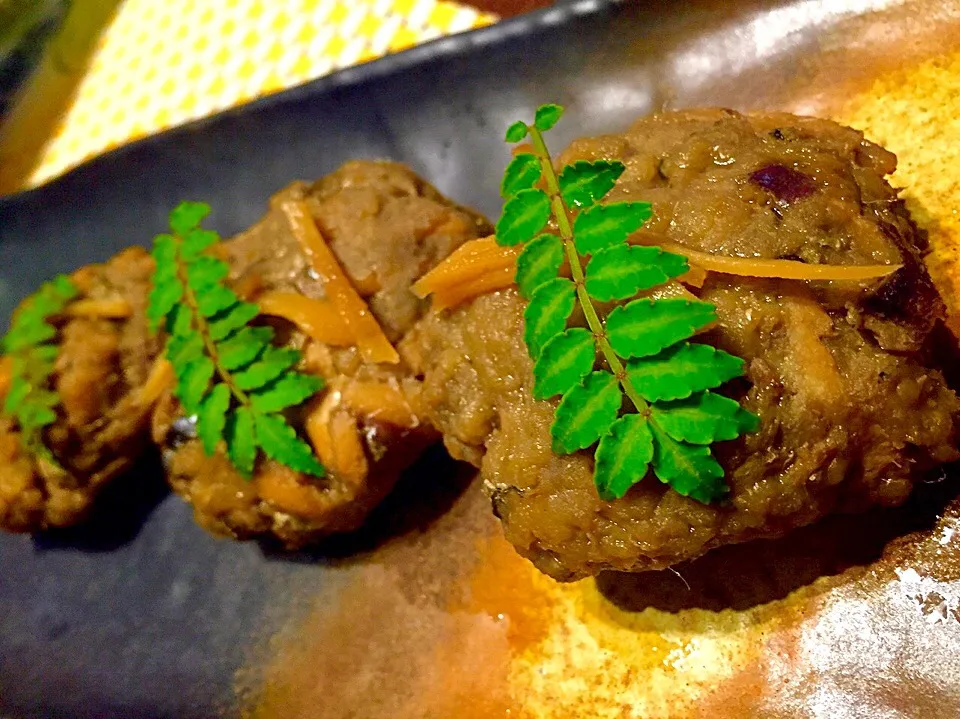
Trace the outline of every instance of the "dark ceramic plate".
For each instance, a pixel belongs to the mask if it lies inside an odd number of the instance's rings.
[[[553,139],[557,147],[577,135],[620,129],[633,118],[666,106],[721,104],[742,108],[781,106],[786,85],[826,28],[868,9],[865,2],[649,2],[625,4],[594,1],[570,3],[381,60],[113,152],[40,189],[0,200],[0,330],[17,302],[52,274],[104,259],[125,246],[145,243],[164,226],[167,211],[183,198],[204,199],[214,207],[213,225],[228,236],[258,218],[269,195],[292,179],[316,177],[355,157],[389,158],[407,163],[453,198],[495,216],[499,208],[498,179],[509,153],[502,140],[504,127],[542,102],[565,103],[569,113]],[[101,513],[84,528],[37,537],[0,536],[0,713],[12,717],[165,717],[185,719],[232,713],[234,676],[254,638],[269,632],[273,607],[291,581],[322,586],[329,575],[326,561],[296,562],[272,557],[255,545],[215,541],[194,525],[186,505],[167,495],[151,461],[106,499]],[[439,453],[417,468],[421,474],[449,471]]]

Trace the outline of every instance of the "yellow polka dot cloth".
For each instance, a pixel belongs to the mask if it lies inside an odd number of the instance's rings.
[[[18,184],[33,187],[96,155],[143,136],[309,81],[345,67],[375,59],[445,35],[488,25],[498,18],[464,6],[437,0],[123,0],[96,43],[88,65],[73,94]]]

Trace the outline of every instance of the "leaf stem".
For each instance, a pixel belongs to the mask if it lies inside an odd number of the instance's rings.
[[[580,257],[575,245],[570,211],[563,199],[559,184],[559,179],[553,166],[551,157],[542,134],[535,126],[529,125],[528,129],[534,149],[537,153],[550,196],[554,213],[566,253],[579,302],[598,349],[602,354],[614,375],[620,383],[626,395],[640,413],[645,414],[649,411],[648,404],[635,389],[630,382],[623,364],[609,343],[603,323],[599,316],[585,287],[585,276]]]
[[[221,366],[216,345],[210,337],[208,324],[199,309],[199,305],[194,292],[188,282],[186,269],[184,263],[180,260],[178,251],[177,265],[178,276],[184,287],[184,298],[192,314],[207,353],[214,365],[215,371],[237,400],[244,406],[250,406],[251,402],[246,393],[236,386],[230,374],[225,370]],[[178,246],[178,250],[182,247],[182,240],[178,235],[174,235]]]

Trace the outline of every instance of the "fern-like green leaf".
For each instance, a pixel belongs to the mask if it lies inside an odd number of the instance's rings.
[[[171,229],[181,238],[188,236],[192,231],[196,230],[202,221],[209,215],[211,210],[210,206],[205,203],[184,201],[180,203],[177,207],[172,210],[169,217]]]
[[[263,387],[277,378],[300,361],[300,354],[297,350],[285,349],[272,346],[266,349],[258,361],[234,375],[234,383],[241,390],[250,390]]]
[[[218,362],[225,370],[234,371],[244,368],[259,358],[273,338],[274,332],[270,327],[245,327],[229,338],[217,345]]]
[[[516,281],[521,295],[528,299],[532,297],[534,291],[544,283],[557,277],[563,262],[563,246],[561,241],[557,236],[550,234],[542,234],[532,240],[525,245],[517,260]]]
[[[538,399],[545,399],[559,394],[563,394],[573,387],[586,375],[592,371],[595,361],[595,349],[593,337],[589,330],[580,328],[569,329],[554,337],[544,346],[534,366],[534,396]]]
[[[608,371],[596,371],[587,375],[564,395],[557,409],[555,419],[551,427],[554,451],[558,453],[570,453],[589,447],[600,439],[610,428],[617,419],[623,400],[623,395],[618,380]]]
[[[306,443],[301,440],[279,412],[303,402],[322,388],[322,379],[299,374],[293,369],[300,359],[299,351],[272,346],[273,328],[250,325],[260,311],[255,304],[244,302],[225,283],[229,276],[229,265],[206,252],[219,241],[218,235],[197,225],[210,210],[200,203],[182,203],[171,214],[172,235],[159,235],[152,254],[156,262],[148,315],[156,326],[164,325],[170,334],[165,352],[177,379],[175,393],[187,414],[197,415],[197,433],[205,452],[212,455],[223,440],[230,460],[242,474],[250,477],[259,451],[297,470],[322,475],[323,469]]]
[[[639,299],[611,310],[606,322],[606,330],[610,343],[617,354],[624,358],[645,357],[655,355],[671,345],[688,338],[715,321],[715,307],[709,303],[678,298],[668,298],[660,300]]]
[[[254,412],[254,419],[257,442],[267,456],[297,471],[319,477],[325,476],[325,469],[317,459],[312,450],[280,416]]]
[[[199,256],[187,266],[187,283],[194,292],[201,294],[219,285],[229,274],[229,266],[224,262],[211,256]]]
[[[631,360],[627,365],[628,377],[634,388],[649,402],[676,400],[690,397],[693,393],[716,388],[730,380],[744,375],[744,363],[741,359],[705,344],[683,342],[668,348],[653,356]]]
[[[256,412],[265,413],[277,412],[300,404],[305,400],[320,391],[324,385],[323,381],[318,377],[293,373],[286,375],[261,388],[251,391],[251,405]]]
[[[624,202],[593,206],[578,215],[574,223],[575,246],[581,255],[590,255],[605,249],[625,242],[631,234],[640,228],[652,215],[651,204],[641,202]]]
[[[707,446],[692,445],[676,441],[658,427],[655,423],[650,423],[654,444],[653,466],[656,476],[680,494],[694,499],[702,503],[710,503],[723,498],[729,491],[723,481],[724,471],[715,459]]]
[[[533,356],[537,357],[545,344],[565,329],[567,321],[575,306],[575,286],[570,280],[563,278],[556,278],[543,284],[535,291],[525,312],[525,340]]]
[[[550,200],[546,193],[538,189],[527,189],[519,192],[506,203],[502,216],[496,226],[496,234],[497,242],[504,246],[512,246],[529,241],[544,228],[550,218]]]
[[[621,162],[600,160],[601,161],[578,161],[564,168],[559,177],[559,186],[563,200],[569,206],[583,209],[588,208],[603,198],[614,186],[616,181],[625,170],[625,166]]]
[[[703,301],[680,298],[633,298],[689,271],[686,258],[654,247],[630,246],[629,239],[653,214],[648,202],[603,202],[626,168],[615,160],[577,161],[557,173],[542,134],[553,127],[563,112],[557,105],[539,107],[533,125],[517,122],[507,132],[508,141],[517,142],[530,135],[532,147],[509,164],[502,186],[504,196],[517,195],[508,201],[496,232],[502,245],[526,244],[517,261],[516,279],[521,295],[528,299],[524,338],[534,365],[534,398],[544,400],[561,394],[551,431],[556,452],[575,452],[595,444],[595,481],[599,495],[607,501],[621,498],[653,468],[655,475],[681,493],[707,503],[724,496],[723,471],[710,452],[709,444],[756,430],[760,420],[734,401],[708,391],[743,373],[743,361],[716,349],[685,341],[717,320],[714,306]],[[579,302],[578,322],[588,326],[565,329]],[[606,309],[597,303],[617,303],[603,318]],[[571,281],[559,276],[566,263]],[[551,233],[533,237],[548,224]]]
[[[249,477],[252,473],[257,455],[258,447],[255,433],[254,414],[252,409],[246,406],[240,406],[235,411],[228,413],[224,433],[228,456],[232,464],[245,476]]]
[[[201,403],[197,421],[197,434],[203,444],[206,454],[212,455],[222,439],[231,400],[231,393],[228,385],[220,384],[215,386]]]
[[[685,273],[689,268],[684,257],[667,252],[654,247],[632,246],[622,243],[602,250],[593,256],[586,267],[586,289],[593,299],[603,302],[630,298],[639,292],[653,288]]]
[[[210,338],[216,342],[220,342],[244,327],[259,315],[259,307],[255,304],[244,302],[240,302],[213,316],[209,321],[208,328]]]
[[[195,414],[199,412],[201,402],[209,388],[215,372],[215,366],[212,360],[204,356],[191,362],[184,368],[175,392],[188,413]]]
[[[207,289],[196,297],[196,303],[201,316],[205,318],[212,318],[230,308],[240,302],[239,298],[233,291],[226,287],[218,285]]]
[[[501,197],[508,198],[523,190],[532,189],[541,178],[542,174],[539,159],[534,155],[527,153],[521,153],[514,156],[507,168],[501,186]]]
[[[15,422],[20,432],[20,443],[25,452],[56,465],[56,460],[43,442],[43,430],[56,421],[60,397],[51,389],[58,349],[54,341],[58,333],[52,321],[55,316],[62,314],[68,305],[80,293],[69,278],[60,275],[42,285],[39,290],[22,302],[12,319],[10,329],[0,342],[0,348],[11,358],[10,383],[2,407],[2,413]]]
[[[647,473],[654,452],[652,435],[647,418],[639,414],[625,414],[617,420],[600,440],[595,457],[595,482],[600,496],[605,502],[623,498],[631,487],[643,479]]]

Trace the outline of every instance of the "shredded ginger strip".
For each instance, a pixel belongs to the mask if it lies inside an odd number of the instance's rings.
[[[303,248],[313,268],[320,277],[328,297],[338,312],[343,323],[349,330],[361,354],[366,361],[396,364],[400,361],[399,355],[387,338],[379,324],[348,278],[323,237],[307,206],[301,201],[293,201],[282,204],[282,209],[288,219],[294,235]]]

